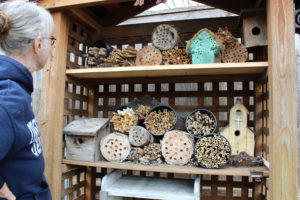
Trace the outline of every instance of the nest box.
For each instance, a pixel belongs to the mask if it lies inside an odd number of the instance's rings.
[[[254,134],[252,130],[247,127],[248,111],[246,107],[242,104],[240,103],[236,103],[230,110],[230,118],[229,125],[223,129],[220,134],[227,138],[231,145],[232,151],[232,155],[237,155],[241,152],[245,152],[250,156],[254,156],[255,135]]]
[[[261,46],[267,46],[267,29],[266,20],[265,16],[261,15],[257,15],[259,16],[244,17],[242,22],[243,24],[242,29],[243,35],[242,39],[243,44],[248,48],[248,47]]]
[[[66,126],[63,130],[65,135],[66,145],[66,159],[74,160],[89,161],[94,162],[99,161],[102,156],[100,154],[100,142],[102,138],[109,134],[109,119],[105,118],[82,118],[73,121]]]
[[[187,52],[192,55],[192,64],[215,63],[215,55],[219,53],[220,52],[220,48],[219,44],[215,41],[211,32],[206,29],[202,29],[188,42],[187,47]]]

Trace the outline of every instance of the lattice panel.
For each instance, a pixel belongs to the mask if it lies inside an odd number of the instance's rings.
[[[98,107],[96,115],[99,117],[111,117],[113,112],[117,108],[122,105],[125,105],[136,97],[140,97],[147,95],[155,97],[157,101],[171,106],[179,113],[183,116],[187,116],[188,113],[198,108],[206,108],[214,113],[218,121],[218,127],[216,131],[219,131],[219,129],[228,125],[229,115],[229,111],[236,101],[240,100],[248,109],[249,113],[248,120],[248,127],[254,128],[254,114],[255,110],[254,101],[255,94],[254,85],[254,79],[249,78],[249,76],[236,76],[229,79],[223,76],[218,77],[201,76],[203,77],[181,77],[149,79],[136,79],[113,81],[115,80],[108,80],[102,83],[98,82],[97,86],[96,97],[98,100]]]
[[[248,177],[234,176],[218,176],[202,175],[201,178],[201,200],[223,200],[224,198],[228,199],[243,200],[249,200],[253,199],[253,190],[254,186],[252,178]]]
[[[68,44],[67,61],[67,69],[76,68],[81,68],[86,66],[86,59],[84,56],[87,52],[88,46],[90,42],[91,31],[85,27],[81,24],[80,24],[74,21],[76,20],[71,20],[69,30]]]
[[[86,167],[79,167],[77,168],[73,168],[68,170],[62,174],[62,200],[84,200],[85,198],[85,192],[86,180],[85,175],[86,177],[85,168]]]
[[[255,118],[256,124],[256,155],[259,155],[264,157],[264,159],[269,160],[269,122],[270,124],[269,117],[269,113],[268,102],[269,98],[268,85],[268,79],[265,73],[258,80],[255,87],[256,93],[256,120]],[[257,187],[261,192],[261,199],[267,199],[268,187],[268,185],[269,179],[263,179],[261,185],[257,186]]]
[[[80,117],[88,117],[88,102],[89,96],[88,98],[89,89],[83,84],[79,82],[81,81],[74,81],[70,79],[68,79],[66,83],[65,94],[64,115],[65,119],[64,121],[65,125],[76,119]]]

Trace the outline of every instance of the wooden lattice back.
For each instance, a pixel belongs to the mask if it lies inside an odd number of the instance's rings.
[[[86,60],[85,55],[87,52],[88,46],[90,43],[91,31],[87,28],[73,19],[73,20],[70,21],[69,30],[68,44],[67,61],[67,69],[80,68],[86,66]]]
[[[85,199],[85,195],[86,177],[86,172],[84,167],[72,167],[74,168],[70,168],[63,173],[62,178],[62,200],[76,200]]]
[[[228,125],[229,115],[229,109],[233,106],[236,101],[241,100],[244,105],[248,108],[249,113],[248,122],[248,126],[254,129],[254,116],[255,108],[254,104],[255,100],[254,77],[238,76],[228,78],[223,76],[216,76],[212,77],[208,76],[200,76],[195,77],[174,77],[150,79],[140,79],[114,80],[98,81],[96,87],[100,89],[95,94],[98,101],[97,113],[95,113],[95,116],[100,117],[111,117],[113,112],[117,108],[120,106],[125,105],[136,97],[140,97],[147,95],[153,97],[160,102],[171,106],[184,117],[192,111],[198,108],[205,108],[213,112],[217,119],[218,123],[216,131],[218,132],[220,128]]]

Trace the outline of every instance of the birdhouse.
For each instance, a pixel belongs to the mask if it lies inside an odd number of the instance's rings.
[[[187,46],[187,52],[192,55],[192,64],[215,63],[215,55],[220,52],[220,48],[219,44],[215,41],[213,37],[212,32],[206,29],[202,29],[197,33],[193,37],[188,43]]]
[[[242,41],[244,45],[248,48],[248,47],[261,46],[266,46],[267,44],[267,32],[266,17],[262,15],[257,15],[259,16],[245,17],[244,16],[242,24],[243,22],[242,30],[243,34]]]
[[[241,152],[245,152],[250,156],[254,156],[254,152],[255,136],[252,130],[247,127],[248,111],[246,107],[242,104],[240,103],[236,103],[230,110],[230,119],[229,124],[226,128],[221,131],[221,135],[225,136],[227,138],[231,145],[232,151],[232,155],[237,155]]]
[[[63,130],[64,135],[65,133],[66,147],[66,159],[75,160],[88,161],[92,162],[99,161],[102,156],[100,154],[100,142],[102,138],[109,134],[109,119],[105,118],[82,118],[73,121],[66,126]]]

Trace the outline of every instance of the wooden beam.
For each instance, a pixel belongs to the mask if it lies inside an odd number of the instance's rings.
[[[234,30],[240,31],[237,25],[238,21],[238,17],[221,17],[223,18],[202,19],[192,20],[176,21],[164,22],[164,24],[171,24],[175,26],[180,33],[195,33],[202,28],[208,28],[213,31],[217,31],[219,27],[228,27],[229,31]],[[157,26],[162,23],[157,22],[157,23],[138,24],[134,25],[115,26],[111,27],[104,27],[101,36],[100,33],[94,38],[113,38],[128,37],[145,36],[149,35],[151,36],[154,29]]]
[[[156,5],[156,1],[152,1],[146,0],[143,6],[134,6],[134,2],[130,2],[130,3],[120,7],[118,10],[116,10],[108,15],[101,18],[101,20],[100,24],[103,26],[111,26],[116,25],[144,11]]]
[[[270,190],[268,199],[276,200],[291,199],[297,199],[298,183],[298,170],[297,166],[298,162],[297,149],[297,100],[296,96],[297,92],[296,83],[295,41],[294,36],[295,31],[293,5],[293,1],[287,0],[267,0],[267,7],[268,41],[268,48],[269,68],[268,72],[269,80],[269,89],[270,99],[268,104],[270,112],[270,159]]]
[[[132,2],[135,0],[71,0],[73,1],[67,0],[41,0],[38,5],[43,7],[47,9],[61,9],[76,8],[93,6],[102,5],[113,4],[125,2]]]
[[[70,9],[71,14],[75,15],[73,16],[75,17],[86,25],[93,29],[94,31],[96,30],[100,30],[102,27],[98,21],[97,21],[87,13],[81,9],[79,8],[72,8],[74,9]]]
[[[201,3],[217,8],[231,12],[237,14],[239,14],[241,9],[255,8],[255,1],[241,0],[225,0],[227,1],[221,0],[193,0],[200,3]]]
[[[42,134],[42,139],[45,162],[45,175],[51,190],[53,199],[61,199],[61,178],[62,170],[61,172],[62,148],[62,137],[63,121],[65,74],[67,53],[68,33],[68,15],[64,12],[56,12],[51,14],[54,18],[55,28],[53,36],[57,38],[57,45],[52,65],[48,73],[44,68],[43,74],[40,109],[40,127]]]

